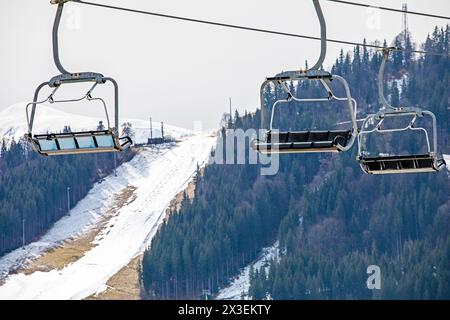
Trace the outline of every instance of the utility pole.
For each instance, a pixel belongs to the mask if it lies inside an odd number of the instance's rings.
[[[208,298],[211,294],[211,290],[207,289],[203,289],[202,292],[202,294],[205,298],[205,300],[208,300]]]
[[[22,246],[24,249],[25,245],[25,219],[23,216],[22,223]]]
[[[152,129],[152,117],[150,117],[150,136],[151,142],[153,138]]]
[[[233,127],[233,123],[232,106],[232,99],[230,96],[229,101],[229,118],[230,116],[229,125],[228,123],[229,128],[227,129],[232,129]]]
[[[70,187],[67,187],[67,209],[69,213],[70,211]]]
[[[114,161],[114,176],[117,177],[117,153],[115,152],[113,153]]]

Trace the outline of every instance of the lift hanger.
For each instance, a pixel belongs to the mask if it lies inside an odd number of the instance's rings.
[[[99,73],[90,72],[74,73],[68,72],[63,66],[60,60],[58,35],[59,27],[63,11],[64,4],[71,0],[52,0],[51,3],[57,5],[57,10],[54,22],[52,35],[53,49],[53,58],[56,66],[61,74],[54,77],[47,82],[42,83],[36,90],[34,96],[33,101],[27,105],[26,110],[28,128],[27,139],[35,151],[42,155],[59,155],[122,151],[131,145],[132,141],[130,137],[119,137],[119,102],[118,98],[119,90],[117,82],[112,77],[106,77]],[[85,131],[77,132],[34,134],[33,129],[37,106],[47,102],[55,104],[58,103],[79,102],[84,100],[91,101],[100,101],[104,108],[107,120],[108,128],[104,130]],[[71,84],[74,83],[94,83],[89,90],[82,98],[56,101],[53,97],[57,90],[63,85]],[[110,82],[114,85],[114,127],[111,127],[109,116],[106,104],[104,100],[100,98],[93,98],[92,93],[97,86],[105,83]],[[53,89],[49,97],[42,101],[38,101],[40,91],[47,86]],[[31,115],[28,109],[31,107]]]
[[[445,166],[445,161],[437,156],[437,125],[435,115],[430,111],[418,108],[406,107],[393,107],[387,100],[384,95],[384,73],[386,64],[390,54],[391,48],[385,48],[383,51],[383,57],[378,76],[378,86],[379,100],[382,107],[378,113],[370,115],[363,121],[361,129],[358,136],[358,155],[357,159],[363,171],[369,174],[391,174],[429,172],[437,172]],[[376,133],[383,134],[395,132],[404,132],[409,131],[417,133],[422,133],[425,137],[426,141],[427,153],[413,154],[412,153],[400,155],[380,154],[376,156],[371,156],[367,150],[366,141],[366,136]],[[411,119],[407,126],[396,128],[383,128],[384,121],[389,118],[404,118],[406,117]],[[432,130],[417,126],[417,120],[425,117],[431,119]],[[371,130],[365,130],[371,123],[375,125]],[[429,138],[432,134],[432,140]]]
[[[254,150],[264,154],[287,153],[333,152],[343,152],[348,150],[353,146],[358,130],[356,118],[356,113],[357,105],[355,99],[352,98],[348,84],[343,77],[329,73],[320,69],[326,56],[327,44],[326,33],[326,22],[318,0],[312,0],[320,23],[321,33],[321,50],[319,58],[312,68],[305,71],[300,70],[294,71],[283,72],[273,77],[267,78],[263,83],[260,90],[261,108],[261,127],[266,130],[266,107],[264,101],[264,91],[266,86],[272,83],[280,86],[288,95],[288,99],[279,99],[272,105],[272,109],[269,127],[263,139],[256,139],[252,141],[251,146]],[[320,102],[328,102],[333,100],[346,101],[352,126],[352,130],[333,130],[319,131],[315,130],[303,131],[282,131],[274,130],[273,125],[273,121],[275,109],[280,105],[287,104],[292,101],[313,103]],[[296,97],[288,90],[287,82],[293,81],[319,81],[327,93],[327,97],[303,99]],[[330,81],[336,80],[343,85],[345,92],[345,97],[339,97],[334,94],[330,87]]]

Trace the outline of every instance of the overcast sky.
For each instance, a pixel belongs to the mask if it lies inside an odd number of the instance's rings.
[[[192,128],[194,121],[202,121],[204,128],[216,128],[222,113],[228,110],[228,97],[232,97],[234,106],[241,111],[245,109],[253,111],[259,104],[259,87],[264,78],[280,71],[302,67],[305,60],[314,61],[319,53],[319,42],[201,25],[68,3],[61,26],[61,60],[69,71],[96,71],[116,78],[121,88],[121,116],[145,119],[149,117],[183,127]],[[52,61],[51,48],[51,30],[56,6],[50,5],[48,0],[2,1],[0,7],[0,110],[18,102],[30,100],[37,85],[58,73]],[[312,2],[308,0],[188,0],[91,0],[93,1],[152,11],[315,36],[319,35],[319,26]],[[369,42],[386,39],[390,42],[402,29],[402,14],[394,13],[321,1],[328,26],[328,37],[360,42],[366,37]],[[401,9],[402,3],[408,2],[408,10],[450,15],[450,0],[364,0],[370,4]],[[415,41],[421,42],[436,25],[443,26],[448,21],[409,15],[408,22]],[[342,46],[330,43],[325,67],[331,66]],[[76,109],[69,107],[69,111],[85,114],[97,114],[90,108]],[[352,50],[347,45],[343,50]]]

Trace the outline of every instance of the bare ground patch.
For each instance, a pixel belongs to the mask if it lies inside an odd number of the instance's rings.
[[[106,226],[109,220],[116,215],[118,210],[124,206],[134,201],[136,198],[135,192],[136,188],[133,186],[128,186],[115,196],[113,203],[105,213],[101,221],[95,227],[84,234],[74,239],[68,240],[59,246],[49,250],[30,262],[23,268],[17,271],[28,275],[38,271],[47,272],[53,270],[61,270],[66,266],[77,261],[84,256],[86,252],[87,252],[96,246],[93,242],[100,233]]]
[[[113,203],[109,209],[105,212],[104,217],[96,227],[85,234],[75,239],[69,240],[57,247],[51,249],[32,261],[25,267],[17,271],[26,274],[31,274],[37,271],[47,272],[51,270],[60,270],[83,257],[90,250],[96,246],[93,242],[100,235],[102,230],[106,227],[110,219],[116,215],[118,210],[124,206],[129,204],[136,199],[135,191],[137,187],[129,186],[121,191],[115,198]],[[141,298],[140,291],[139,271],[141,267],[143,254],[133,260],[107,281],[108,289],[102,293],[88,297],[87,300],[137,300]],[[188,184],[187,188],[177,194],[171,202],[166,211],[166,215],[165,219],[169,218],[171,212],[179,212],[185,193],[188,199],[193,200],[195,193],[195,180],[191,180]],[[203,176],[204,169],[200,172]]]
[[[140,255],[131,261],[128,265],[124,267],[117,273],[107,281],[108,289],[100,294],[89,296],[86,300],[140,300],[140,290],[139,271],[143,255]]]
[[[108,289],[106,291],[99,294],[88,297],[87,300],[137,300],[141,299],[140,282],[139,276],[143,255],[140,255],[134,259],[126,266],[120,270],[117,274],[110,278],[107,282]],[[179,212],[185,193],[188,199],[193,200],[195,193],[195,181],[191,180],[185,190],[178,193],[171,202],[169,206],[166,210],[165,220],[169,217],[172,212]],[[203,174],[203,170],[202,168],[201,174]]]

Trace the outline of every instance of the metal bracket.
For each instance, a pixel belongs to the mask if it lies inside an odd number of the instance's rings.
[[[267,80],[270,81],[290,81],[305,80],[309,80],[332,79],[332,74],[326,71],[320,70],[313,70],[312,69],[305,71],[301,70],[297,71],[290,71],[282,72],[273,77],[268,77]]]
[[[67,2],[71,1],[73,0],[50,0],[50,3],[54,5],[57,4],[63,4]]]
[[[65,83],[88,82],[95,82],[99,84],[104,83],[105,81],[104,77],[105,78],[102,74],[90,72],[86,72],[82,73],[64,74],[63,74],[53,77],[49,82],[49,86],[52,87],[57,87]]]
[[[411,115],[415,115],[419,117],[423,117],[423,112],[425,111],[421,109],[416,107],[403,107],[399,108],[394,108],[377,112],[378,113],[368,116],[370,117],[377,121],[387,117],[388,116],[394,116]]]

